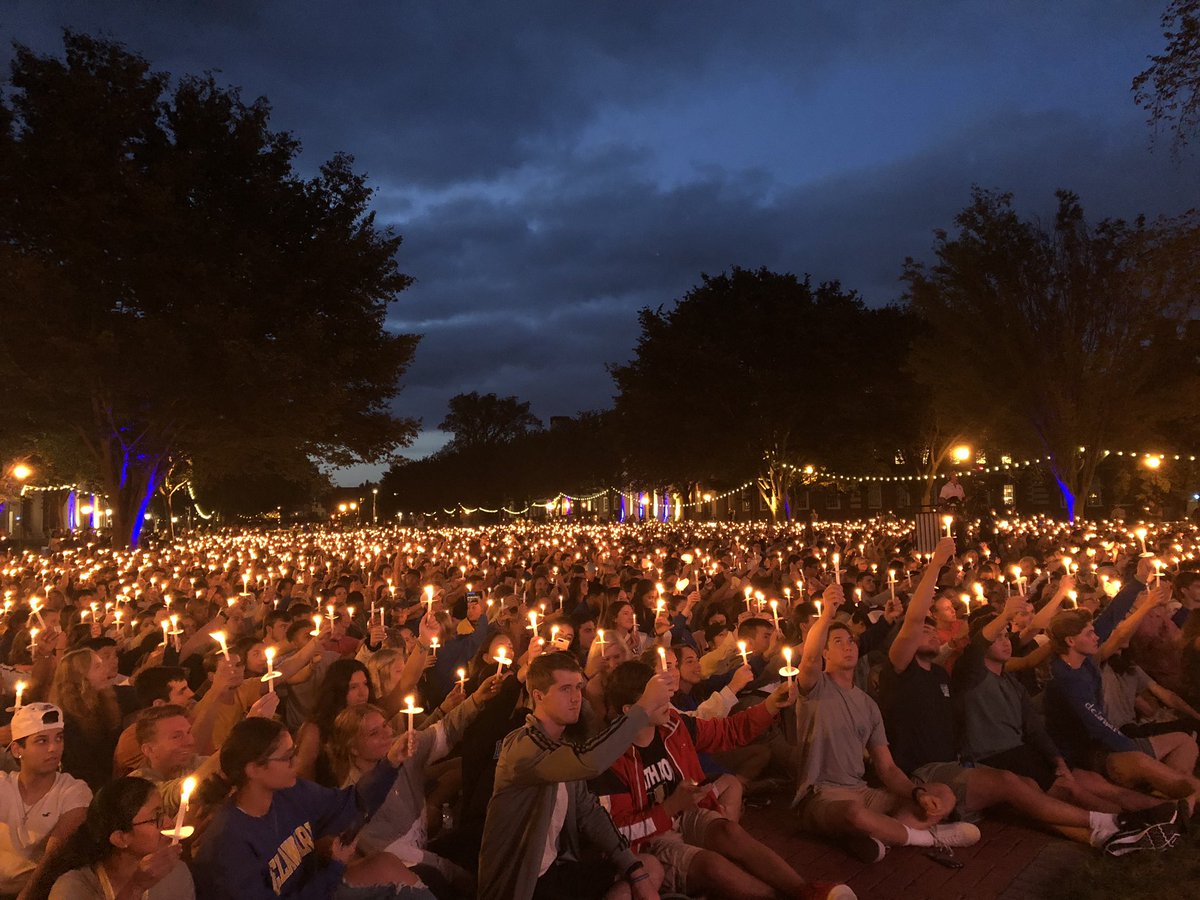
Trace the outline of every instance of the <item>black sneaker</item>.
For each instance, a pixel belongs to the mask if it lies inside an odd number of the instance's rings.
[[[1119,813],[1116,817],[1116,822],[1119,831],[1143,830],[1153,825],[1169,825],[1179,823],[1180,807],[1176,801],[1168,801],[1143,810]],[[1186,819],[1186,803],[1183,808]]]
[[[865,863],[875,863],[881,861],[887,853],[888,847],[880,841],[862,833],[845,837],[842,842],[843,849],[850,855]]]
[[[1156,824],[1140,830],[1119,831],[1106,842],[1103,849],[1106,854],[1117,857],[1140,851],[1164,851],[1172,848],[1180,841],[1180,829],[1175,824]]]

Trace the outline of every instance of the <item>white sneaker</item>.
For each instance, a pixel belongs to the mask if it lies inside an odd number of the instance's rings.
[[[981,839],[981,833],[977,826],[963,822],[952,823],[933,826],[928,831],[933,837],[936,845],[947,847],[965,847],[974,845]]]

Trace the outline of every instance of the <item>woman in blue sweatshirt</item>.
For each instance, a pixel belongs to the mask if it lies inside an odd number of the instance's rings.
[[[407,736],[395,741],[387,756],[353,786],[339,791],[296,778],[295,745],[281,722],[253,717],[237,723],[220,750],[221,771],[199,787],[198,800],[204,811],[217,807],[205,829],[195,857],[196,893],[199,900],[253,900],[337,898],[432,900],[432,895],[399,860],[386,854],[355,859],[355,836],[358,829],[386,798],[407,750]]]

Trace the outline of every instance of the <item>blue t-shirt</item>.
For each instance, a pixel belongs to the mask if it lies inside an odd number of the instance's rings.
[[[1059,657],[1055,657],[1050,664],[1052,679],[1045,688],[1044,709],[1047,728],[1053,741],[1071,766],[1086,765],[1094,744],[1110,752],[1126,752],[1138,749],[1135,742],[1121,732],[1108,720],[1102,698],[1102,677],[1095,663],[1089,658],[1078,668],[1072,668]]]

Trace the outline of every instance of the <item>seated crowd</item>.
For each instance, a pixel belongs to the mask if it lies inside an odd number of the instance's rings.
[[[892,523],[833,526],[825,533],[780,526],[551,524],[419,530],[224,532],[126,553],[89,545],[0,557],[0,675],[10,708],[0,735],[0,896],[31,900],[142,898],[651,898],[668,895],[751,898],[854,898],[847,885],[810,880],[739,824],[746,807],[791,802],[796,828],[874,863],[895,846],[919,846],[937,863],[957,867],[953,849],[978,842],[981,816],[998,809],[1114,856],[1175,847],[1196,809],[1200,686],[1200,577],[1179,549],[1198,540],[1191,528],[1155,532],[1145,553],[1120,529],[1014,528],[994,548],[948,537],[924,554]]]

